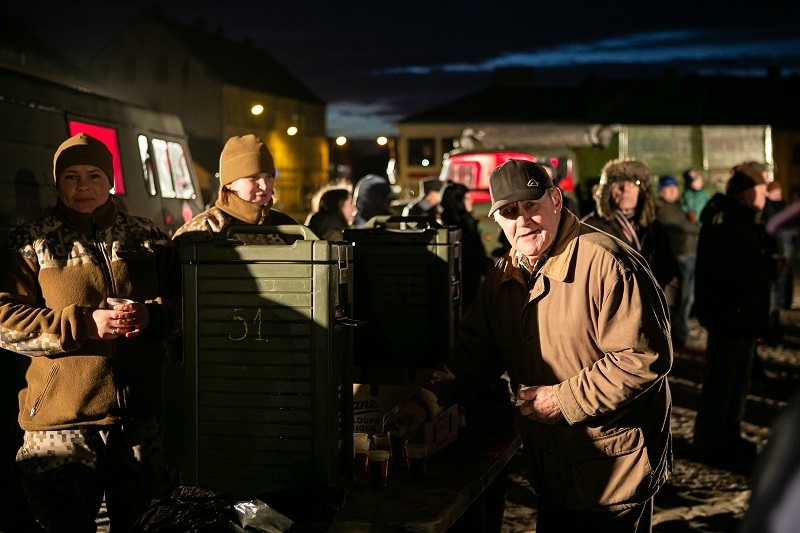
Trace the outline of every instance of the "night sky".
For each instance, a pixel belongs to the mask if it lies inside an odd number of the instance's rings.
[[[407,0],[402,2],[364,1],[251,1],[201,2],[194,0],[157,2],[166,16],[189,25],[201,20],[210,31],[221,31],[234,42],[248,39],[281,62],[328,105],[328,134],[366,138],[394,134],[393,122],[482,89],[490,83],[493,68],[507,66],[534,66],[536,83],[572,86],[590,74],[597,76],[661,76],[667,67],[678,73],[763,75],[768,67],[781,67],[783,74],[800,74],[800,1],[746,2],[687,0],[592,2],[586,0],[438,1]],[[2,17],[27,26],[44,41],[82,64],[130,20],[154,2],[138,0],[87,0],[80,2],[51,1],[19,2],[4,7]]]

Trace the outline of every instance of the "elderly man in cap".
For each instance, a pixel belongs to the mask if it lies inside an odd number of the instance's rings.
[[[705,376],[702,389],[702,400],[694,428],[693,453],[696,459],[704,462],[737,468],[746,468],[756,455],[756,445],[740,436],[740,426],[751,378],[751,370],[757,339],[766,333],[769,310],[770,282],[777,275],[777,267],[763,225],[756,220],[766,201],[767,185],[761,173],[745,163],[733,168],[724,194],[718,193],[709,201],[702,213],[697,252],[695,302],[698,319],[708,332]]]
[[[434,373],[431,380],[386,416],[385,427],[402,421],[412,432],[426,420],[507,372],[523,417],[521,430],[528,478],[540,498],[536,531],[651,531],[652,497],[668,478],[672,459],[670,425],[671,398],[666,377],[672,362],[669,321],[665,298],[642,257],[620,241],[581,222],[563,206],[561,193],[541,166],[529,161],[509,160],[490,175],[491,212],[513,247],[486,276],[476,300],[462,319],[455,348]]]

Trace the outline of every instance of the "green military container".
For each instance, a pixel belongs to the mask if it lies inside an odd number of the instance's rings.
[[[179,461],[183,483],[241,498],[251,498],[257,494],[320,485],[343,487],[352,482],[352,330],[348,327],[352,298],[352,245],[319,240],[305,226],[281,226],[258,229],[303,237],[290,245],[245,245],[230,238],[181,244],[184,304],[184,359],[179,386],[166,395],[181,404]],[[227,235],[254,232],[254,226],[236,226]]]
[[[444,227],[426,217],[385,216],[372,218],[363,228],[344,230],[344,240],[353,245],[354,291],[354,317],[363,323],[354,333],[354,364],[362,374],[370,374],[369,367],[397,367],[409,369],[432,368],[453,348],[457,326],[461,316],[461,230],[455,227]]]

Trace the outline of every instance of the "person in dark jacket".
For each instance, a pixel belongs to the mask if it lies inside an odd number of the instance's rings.
[[[695,291],[697,315],[700,323],[708,332],[705,375],[702,388],[702,398],[695,424],[692,453],[695,459],[709,463],[745,467],[755,456],[755,445],[741,436],[740,427],[751,376],[751,368],[757,339],[765,334],[769,309],[770,279],[774,278],[775,265],[763,225],[757,222],[758,213],[765,206],[767,185],[760,173],[743,164],[735,167],[727,183],[725,194],[717,193],[709,202],[701,214],[701,229],[698,242]]]
[[[677,180],[673,176],[668,175],[660,177],[658,185],[659,199],[656,200],[656,217],[664,227],[669,238],[671,249],[675,253],[680,270],[680,300],[671,319],[673,345],[677,347],[685,345],[689,332],[688,321],[694,301],[694,283],[697,241],[700,229],[699,222],[691,220],[680,206]]]
[[[594,187],[595,210],[584,217],[581,221],[616,237],[633,248],[644,257],[660,287],[664,289],[671,307],[675,307],[680,297],[674,291],[666,291],[667,286],[680,276],[677,260],[671,248],[668,236],[664,227],[656,217],[654,200],[651,191],[651,176],[649,168],[645,163],[632,158],[625,158],[608,161],[602,169],[599,183]]]
[[[354,218],[354,207],[350,190],[343,187],[333,187],[322,190],[318,198],[316,211],[308,215],[305,224],[319,237],[329,240],[341,240],[345,229],[349,228]]]
[[[356,184],[353,195],[356,211],[354,220],[352,225],[355,229],[363,226],[372,218],[376,216],[386,216],[391,215],[391,203],[393,196],[393,192],[387,179],[381,176],[374,174],[368,174],[360,179]]]
[[[476,297],[481,280],[493,263],[487,256],[481,237],[477,221],[472,215],[472,203],[468,188],[462,184],[454,183],[449,183],[441,190],[441,199],[439,203],[439,211],[442,225],[455,226],[461,228],[462,258],[462,308],[465,312]]]

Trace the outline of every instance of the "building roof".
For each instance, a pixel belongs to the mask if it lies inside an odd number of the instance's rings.
[[[800,91],[800,77],[771,74],[763,77],[701,76],[674,77],[670,76],[660,79],[587,79],[581,85],[572,87],[553,87],[509,85],[497,82],[478,92],[405,118],[399,124],[459,122],[489,122],[506,123],[549,122],[618,124],[733,125],[748,124],[795,128],[800,126],[800,107],[791,101]]]
[[[268,53],[255,47],[249,42],[237,43],[225,38],[221,33],[211,32],[201,27],[185,25],[166,18],[155,8],[142,13],[140,17],[144,19],[148,17],[163,25],[174,37],[182,42],[199,61],[226,83],[240,87],[319,105],[326,105],[323,101],[299,80],[287,69]]]

